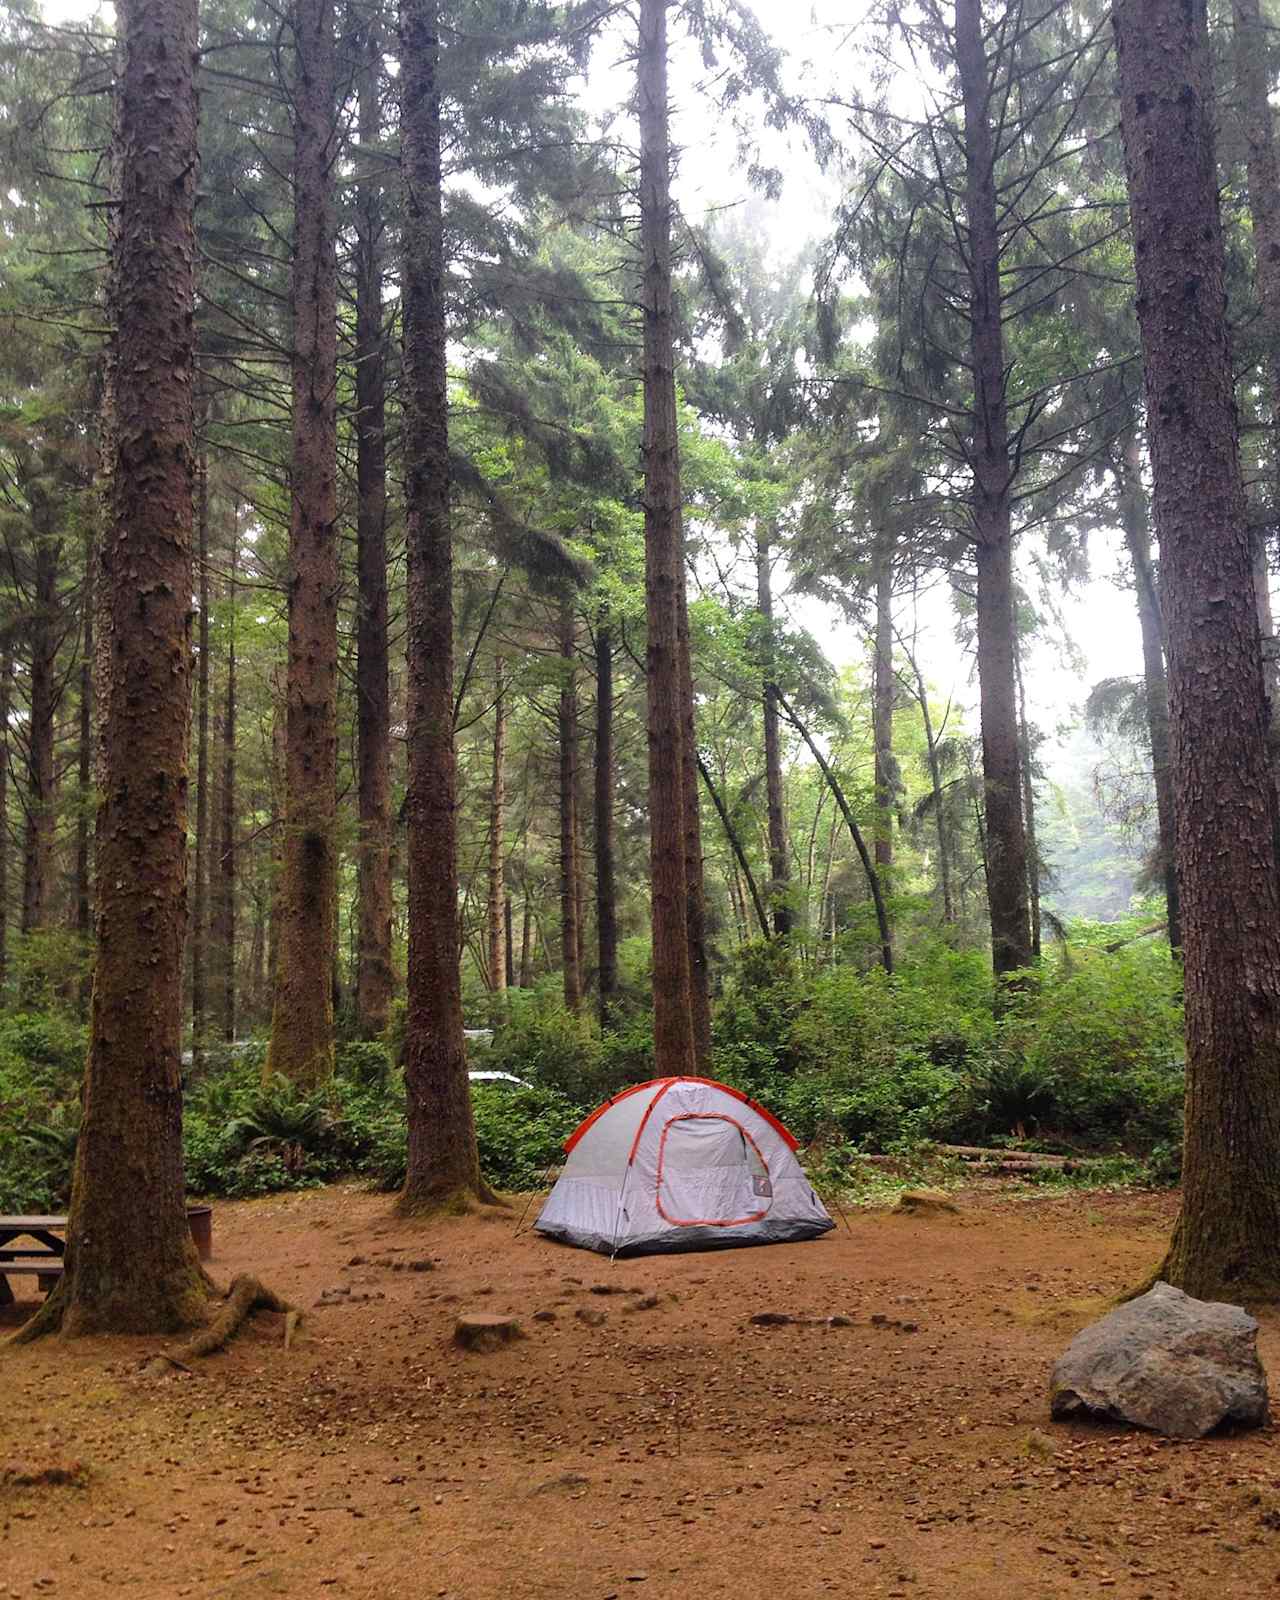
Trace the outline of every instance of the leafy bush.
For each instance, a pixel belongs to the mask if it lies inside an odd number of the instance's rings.
[[[520,1191],[540,1186],[548,1168],[561,1159],[563,1142],[580,1120],[579,1109],[556,1090],[539,1087],[526,1089],[496,1084],[476,1083],[471,1087],[481,1171],[496,1188]],[[373,1130],[373,1145],[362,1167],[381,1189],[396,1190],[404,1183],[407,1136],[404,1118],[382,1119]]]
[[[594,1104],[609,1094],[599,1038],[588,1015],[571,1013],[557,997],[515,990],[509,997],[508,1015],[495,1032],[486,1054],[485,1066],[536,1082],[539,1086],[556,1090],[577,1105]]]

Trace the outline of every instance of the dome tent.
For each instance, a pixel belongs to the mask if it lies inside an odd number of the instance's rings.
[[[795,1158],[796,1140],[768,1111],[737,1090],[706,1078],[678,1077],[652,1080],[623,1091],[586,1118],[565,1143],[566,1162],[534,1226],[539,1232],[567,1243],[614,1256],[794,1241],[816,1237],[835,1226]]]

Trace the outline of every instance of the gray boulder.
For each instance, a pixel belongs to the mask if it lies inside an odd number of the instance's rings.
[[[1267,1378],[1256,1351],[1257,1322],[1239,1306],[1197,1300],[1160,1281],[1149,1292],[1124,1305],[1077,1335],[1054,1367],[1050,1385],[1051,1415],[1060,1420],[1085,1411],[1123,1421],[1175,1438],[1200,1438],[1224,1422],[1251,1427],[1268,1420]]]

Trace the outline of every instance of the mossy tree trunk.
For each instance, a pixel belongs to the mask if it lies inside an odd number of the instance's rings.
[[[407,528],[408,736],[407,818],[409,939],[405,1062],[408,1128],[407,1174],[399,1206],[410,1213],[491,1196],[481,1180],[464,1046],[459,957],[455,755],[453,729],[453,617],[441,160],[438,9],[435,0],[400,0],[401,169],[404,199],[403,256],[405,503]]]
[[[212,893],[213,939],[217,985],[216,1005],[221,1037],[228,1043],[235,1039],[237,1020],[236,956],[237,790],[236,735],[238,715],[238,669],[236,627],[236,612],[239,542],[239,508],[237,504],[231,520],[231,544],[227,590],[228,612],[225,689],[221,725],[222,766],[219,789],[219,811],[218,870]]]
[[[1031,965],[1032,946],[1015,675],[1016,633],[1012,552],[1011,495],[1015,469],[1009,438],[1001,283],[1001,257],[996,180],[996,146],[990,119],[991,81],[984,40],[980,0],[955,0],[955,58],[963,96],[966,169],[965,209],[968,239],[970,355],[974,386],[972,432],[968,447],[972,477],[971,510],[977,569],[976,622],[986,841],[986,875],[995,977]]]
[[[292,313],[292,432],[288,598],[288,640],[285,820],[279,906],[279,942],[271,1039],[265,1069],[308,1087],[329,1080],[334,1064],[333,974],[336,930],[337,618],[338,613],[336,372],[337,368],[337,279],[332,171],[336,133],[333,0],[294,0],[293,21],[296,63],[290,98],[294,122]]]
[[[208,945],[209,926],[208,894],[210,849],[209,742],[210,723],[209,524],[208,455],[202,450],[197,463],[197,575],[198,642],[196,700],[196,813],[189,941],[191,986],[192,1060],[197,1069],[202,1065],[207,1019]]]
[[[488,851],[487,920],[489,979],[494,1000],[493,1017],[496,1024],[504,1016],[509,962],[509,941],[507,931],[507,911],[509,904],[505,893],[504,878],[506,795],[506,729],[507,691],[504,661],[499,655],[495,663],[495,691]]]
[[[1240,470],[1231,355],[1225,315],[1225,271],[1213,136],[1208,34],[1203,0],[1120,0],[1114,19],[1135,256],[1168,667],[1177,859],[1182,910],[1188,1067],[1182,1209],[1161,1275],[1194,1296],[1237,1300],[1280,1295],[1280,884],[1275,849],[1276,799],[1269,766],[1262,655],[1251,581],[1253,553]]]
[[[62,1282],[22,1334],[28,1337],[60,1323],[64,1332],[171,1333],[202,1320],[207,1298],[185,1214],[179,1064],[183,1004],[182,955],[186,916],[187,741],[190,715],[193,488],[194,260],[193,210],[196,186],[195,0],[130,1],[119,18],[124,41],[119,127],[121,187],[113,284],[117,320],[112,514],[104,552],[111,643],[103,793],[98,818],[97,957],[84,1094]]]
[[[570,1011],[579,1011],[582,1001],[581,934],[577,814],[578,782],[578,709],[576,679],[576,631],[572,600],[561,601],[556,637],[562,664],[562,676],[557,713],[559,832],[560,858],[561,947],[564,1003]]]
[[[362,172],[357,196],[356,359],[357,528],[358,602],[357,643],[357,714],[359,834],[356,1011],[360,1033],[368,1039],[382,1034],[389,1023],[394,987],[392,960],[391,798],[391,749],[388,644],[386,425],[386,332],[383,303],[384,219],[381,175],[375,167]],[[371,16],[363,43],[358,96],[360,145],[367,153],[376,147],[382,135],[379,92],[382,55],[380,26]],[[366,153],[365,163],[379,159]]]
[[[693,1075],[697,1069],[689,943],[684,764],[684,703],[680,651],[680,601],[685,585],[678,435],[674,378],[667,35],[668,0],[640,0],[637,72],[640,139],[641,296],[643,312],[644,502],[646,566],[646,667],[655,1063],[660,1076]]]
[[[773,681],[774,675],[772,577],[773,557],[771,524],[762,520],[757,539],[757,604],[765,630],[761,651],[763,672],[762,709],[768,843],[770,867],[768,897],[774,934],[780,937],[791,932],[794,918],[790,897],[790,863],[785,824],[784,797],[785,791],[781,755],[780,720]]]
[[[613,635],[604,617],[597,626],[595,641],[596,687],[596,716],[594,762],[594,850],[598,968],[597,989],[601,1027],[607,1024],[618,993],[618,936],[615,829],[613,804],[614,749]]]

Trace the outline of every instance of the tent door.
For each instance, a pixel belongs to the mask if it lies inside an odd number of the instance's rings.
[[[668,1119],[660,1136],[657,1165],[656,1198],[658,1213],[673,1226],[735,1226],[757,1221],[766,1216],[774,1201],[768,1167],[753,1139],[742,1124],[730,1116],[707,1113],[689,1113]]]

